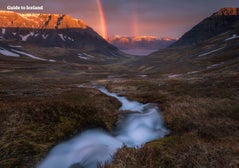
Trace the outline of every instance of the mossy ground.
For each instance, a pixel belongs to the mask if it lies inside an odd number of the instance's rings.
[[[128,68],[121,65],[110,65],[106,68],[96,66],[91,69],[86,66],[67,64],[41,64],[29,62],[22,64],[17,62],[12,64],[1,63],[1,69],[8,70],[0,72],[0,167],[9,168],[24,168],[35,167],[55,145],[74,136],[87,129],[99,127],[111,131],[117,119],[119,103],[116,99],[107,96],[94,89],[79,88],[75,85],[92,81],[105,86],[111,91],[127,97],[132,100],[136,100],[145,103],[156,103],[161,110],[166,126],[172,132],[166,137],[149,143],[140,149],[123,148],[116,154],[114,162],[104,167],[127,168],[186,167],[238,167],[239,161],[239,96],[238,64],[225,66],[220,69],[203,71],[193,74],[185,74],[179,77],[173,78],[154,72],[143,78],[138,76],[138,73],[132,71],[128,72]],[[109,74],[117,77],[109,78]]]
[[[14,96],[8,97],[8,99],[0,102],[0,114],[1,118],[0,131],[1,136],[0,141],[1,150],[0,151],[0,167],[35,167],[46,155],[53,146],[78,134],[84,130],[92,128],[101,128],[110,131],[117,119],[117,110],[120,105],[118,101],[104,95],[98,91],[92,89],[80,88],[77,88],[55,94],[53,97],[44,95],[43,97],[35,97],[19,99],[15,99]]]
[[[170,129],[171,133],[166,137],[147,144],[142,149],[135,149],[123,148],[116,154],[114,162],[105,167],[124,168],[131,168],[135,167],[139,168],[174,167],[239,167],[239,103],[238,91],[239,81],[238,75],[224,75],[215,73],[211,73],[206,76],[202,75],[203,74],[172,79],[160,79],[156,78],[142,82],[142,80],[135,80],[127,81],[126,87],[122,88],[122,84],[115,82],[108,83],[108,88],[125,94],[131,98],[144,102],[152,102],[157,103],[160,107],[165,121],[165,125]]]

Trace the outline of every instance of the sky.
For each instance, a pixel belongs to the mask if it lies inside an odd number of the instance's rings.
[[[0,0],[0,10],[7,10],[7,6],[34,5],[43,5],[44,9],[43,11],[25,11],[21,10],[15,12],[30,13],[55,13],[68,14],[75,18],[82,19],[91,27],[104,37],[117,35],[130,36],[150,36],[165,37],[178,38],[195,25],[205,18],[211,15],[222,7],[239,7],[239,0]]]

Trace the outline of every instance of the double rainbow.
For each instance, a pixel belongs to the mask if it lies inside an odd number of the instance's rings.
[[[103,38],[107,40],[108,40],[108,33],[106,20],[105,16],[105,12],[103,7],[102,2],[101,0],[96,0],[97,2],[98,9],[100,18],[101,29],[101,33],[100,33]],[[139,34],[138,23],[137,6],[132,4],[131,9],[131,24],[132,22],[131,28],[132,34],[133,36],[137,36]]]

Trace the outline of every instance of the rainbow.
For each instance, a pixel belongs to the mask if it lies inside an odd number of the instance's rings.
[[[131,7],[131,31],[133,32],[131,32],[133,36],[137,36],[139,35],[138,22],[138,8],[137,4],[132,3],[130,7]]]
[[[132,23],[131,21],[132,25],[132,32],[133,36],[137,36],[138,34],[138,21],[137,12],[132,10],[132,15],[131,13],[132,19]]]
[[[108,39],[108,35],[106,21],[104,12],[103,7],[101,1],[102,0],[97,0],[97,4],[99,12],[101,24],[101,34],[104,39]]]

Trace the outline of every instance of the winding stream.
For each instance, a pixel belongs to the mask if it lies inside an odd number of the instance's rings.
[[[164,127],[162,119],[160,115],[160,111],[156,105],[150,103],[146,104],[143,104],[136,101],[130,101],[125,97],[119,96],[115,93],[111,93],[103,87],[95,88],[107,95],[113,97],[119,100],[122,104],[119,110],[128,110],[132,112],[122,115],[120,115],[118,121],[117,121],[115,130],[112,135],[104,131],[96,129],[86,131],[75,137],[65,142],[58,145],[53,148],[45,159],[37,168],[71,168],[75,167],[82,168],[96,168],[98,163],[111,162],[115,153],[124,146],[131,147],[139,148],[147,142],[160,138],[164,137],[169,131]]]

